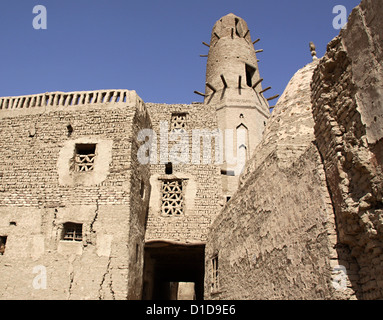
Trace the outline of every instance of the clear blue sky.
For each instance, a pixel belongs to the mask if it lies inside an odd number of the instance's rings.
[[[316,45],[319,58],[324,55],[327,43],[340,32],[331,26],[335,16],[332,12],[335,5],[345,5],[349,15],[352,9],[359,4],[360,0],[193,0],[50,0],[3,0],[0,7],[0,96],[22,95],[55,91],[76,91],[106,89],[134,89],[145,102],[181,103],[201,102],[201,97],[194,94],[193,90],[204,91],[206,60],[198,55],[208,53],[208,48],[201,41],[209,42],[212,27],[219,18],[231,12],[247,20],[252,39],[261,38],[260,42],[255,45],[256,49],[265,49],[259,55],[261,76],[265,79],[264,84],[272,87],[270,94],[281,94],[290,79],[296,71],[311,61],[308,42],[313,41]],[[44,5],[47,10],[47,30],[35,30],[31,24],[35,16],[32,12],[34,5]]]

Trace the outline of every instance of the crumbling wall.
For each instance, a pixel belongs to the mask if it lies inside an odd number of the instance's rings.
[[[335,212],[339,239],[338,250],[346,257],[344,266],[349,273],[357,271],[359,276],[354,279],[355,286],[360,288],[356,292],[359,299],[381,299],[383,295],[382,253],[383,245],[383,205],[382,201],[383,179],[382,169],[383,157],[383,72],[383,53],[382,49],[383,33],[382,19],[383,5],[381,1],[363,0],[361,4],[353,10],[346,27],[339,36],[329,43],[327,52],[315,72],[312,85],[312,98],[316,140],[324,162],[326,174]]]
[[[316,146],[313,128],[314,124],[310,100],[311,96],[310,84],[313,72],[319,62],[315,61],[297,72],[291,80],[282,96],[278,102],[266,127],[263,139],[245,168],[238,191],[215,220],[211,227],[206,247],[205,280],[205,298],[210,299],[323,299],[336,298],[338,294],[332,284],[334,267],[341,263],[335,249],[336,241],[335,224],[322,161]],[[354,293],[349,280],[342,295],[349,297]]]
[[[146,202],[140,196],[140,179],[148,186],[148,166],[138,166],[134,158],[137,147],[136,134],[139,127],[150,127],[150,121],[143,102],[133,91],[102,91],[65,94],[61,93],[1,99],[0,123],[0,236],[7,236],[4,254],[0,256],[0,295],[2,299],[115,299],[140,298],[141,286],[136,287],[135,278],[142,279],[142,269],[139,273],[131,266],[143,259],[143,217]],[[77,173],[70,170],[76,142],[97,144],[96,155],[93,171]],[[66,221],[82,224],[82,241],[63,241],[63,225]]]

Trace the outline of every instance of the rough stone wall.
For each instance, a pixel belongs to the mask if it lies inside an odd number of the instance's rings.
[[[186,242],[202,242],[206,240],[207,231],[213,219],[223,206],[223,200],[219,166],[215,162],[215,141],[213,137],[210,142],[204,142],[201,137],[199,148],[196,141],[192,139],[193,130],[198,129],[213,133],[217,130],[217,124],[215,108],[210,106],[198,103],[190,105],[174,105],[147,103],[154,130],[157,136],[157,164],[151,164],[151,191],[149,215],[147,223],[146,241],[163,240]],[[184,213],[179,216],[166,216],[161,211],[161,180],[170,178],[186,179],[186,186],[184,190]],[[175,142],[170,139],[167,147],[161,140],[160,134],[161,130],[160,125],[165,123],[170,132],[171,126],[171,116],[175,113],[186,113],[185,133],[187,138],[182,142],[177,138]],[[171,151],[175,145],[185,146],[186,162],[177,164],[173,162],[173,175],[165,175],[165,165],[161,158],[160,153],[166,150]],[[208,144],[211,148],[210,160],[203,150]],[[193,154],[197,154],[198,149],[200,153],[199,161],[193,161]]]
[[[354,277],[354,285],[357,289],[357,297],[361,299],[381,299],[383,295],[382,255],[383,243],[383,205],[382,201],[383,179],[382,169],[383,157],[382,125],[383,99],[383,53],[382,49],[383,29],[381,17],[383,13],[383,5],[381,1],[366,0],[353,10],[346,28],[341,32],[339,36],[329,43],[327,52],[314,74],[312,98],[315,123],[315,133],[319,149],[323,158],[335,212],[339,238],[338,249],[345,257],[345,266],[348,273],[358,273],[360,277]]]
[[[144,104],[135,93],[126,91],[119,99],[111,92],[74,93],[70,94],[58,93],[46,95],[1,99],[0,124],[0,236],[7,236],[4,254],[0,256],[0,283],[2,299],[115,299],[140,298],[141,285],[133,280],[142,275],[143,217],[148,200],[140,198],[140,178],[148,185],[148,166],[138,166],[133,156],[137,147],[136,134],[139,127],[150,127],[150,122]],[[73,156],[75,142],[88,143],[97,143],[96,158],[93,171],[84,173],[70,173],[68,164]],[[82,223],[82,241],[62,241],[62,231],[64,222]],[[41,288],[42,282],[46,271],[46,288]],[[67,102],[70,95],[73,103]],[[131,266],[137,264],[136,270]],[[71,152],[66,151],[72,146]]]
[[[336,234],[330,197],[327,190],[326,179],[320,156],[314,141],[313,122],[310,98],[311,97],[310,84],[313,72],[318,62],[313,62],[296,73],[278,102],[265,131],[264,138],[256,150],[253,157],[248,163],[242,176],[239,190],[212,224],[206,247],[205,268],[205,299],[319,299],[332,298],[337,296],[331,284],[333,267],[339,264],[337,253],[334,248],[336,241]],[[218,289],[211,290],[213,280],[212,259],[218,256]]]

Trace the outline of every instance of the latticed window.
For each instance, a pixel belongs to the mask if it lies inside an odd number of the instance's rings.
[[[186,120],[187,114],[185,113],[172,113],[171,120],[171,126],[170,130],[186,130]]]
[[[96,155],[96,144],[76,144],[74,163],[74,171],[78,172],[82,172],[93,171],[94,169],[94,163]]]
[[[183,215],[183,191],[182,193],[183,181],[181,180],[162,180],[162,213],[166,215],[172,216],[177,215]]]
[[[64,240],[71,241],[82,241],[82,224],[68,222],[64,224],[63,235],[62,239]]]

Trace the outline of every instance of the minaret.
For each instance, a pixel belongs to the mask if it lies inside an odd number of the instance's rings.
[[[221,168],[224,190],[224,194],[229,198],[237,188],[239,176],[245,161],[251,157],[254,150],[261,140],[266,122],[270,115],[268,100],[276,99],[277,95],[268,99],[264,95],[272,87],[262,88],[262,79],[259,72],[257,54],[263,50],[255,50],[254,45],[259,39],[252,41],[247,23],[241,18],[231,13],[217,21],[213,27],[210,44],[203,43],[209,47],[206,74],[206,86],[204,95],[204,104],[216,106],[219,127],[222,131],[224,136],[224,163]]]

